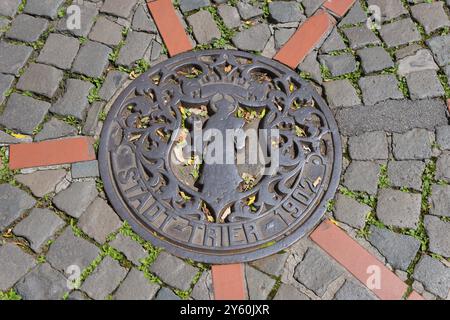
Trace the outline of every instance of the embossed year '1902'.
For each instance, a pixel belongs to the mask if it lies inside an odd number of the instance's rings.
[[[230,263],[254,260],[280,251],[311,231],[323,215],[337,188],[341,169],[341,145],[337,127],[332,114],[321,97],[293,71],[278,62],[248,53],[228,50],[213,50],[186,53],[174,57],[156,66],[132,82],[121,94],[112,106],[102,131],[99,157],[101,174],[107,195],[116,211],[144,238],[176,255],[208,263]],[[253,130],[278,133],[275,137],[269,134],[258,141],[266,144],[264,160],[256,163],[242,162],[207,162],[212,146],[229,129],[243,134]],[[237,143],[233,139],[231,157],[235,159],[249,154],[253,142],[246,138]],[[201,147],[188,148],[196,138],[194,131],[207,132],[216,132],[203,139]],[[226,150],[223,156],[230,158],[230,151]]]

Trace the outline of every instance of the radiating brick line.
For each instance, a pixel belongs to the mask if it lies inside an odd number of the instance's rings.
[[[402,299],[407,289],[407,285],[382,263],[350,237],[347,233],[328,220],[322,223],[310,236],[311,239],[366,286],[371,277],[379,271],[379,276],[380,284],[379,288],[368,288],[382,300],[398,300]],[[414,291],[409,299],[420,299],[421,297]]]
[[[177,15],[175,10],[170,0],[152,0],[147,2],[148,7],[151,14],[166,46],[170,55],[173,56],[180,53],[188,51],[193,49],[192,44],[181,23],[180,19]]]
[[[9,147],[9,165],[10,169],[18,169],[72,163],[93,160],[97,159],[95,153],[93,146],[93,139],[86,137],[76,137],[57,140],[53,140],[35,143],[14,144]]]
[[[244,280],[244,264],[230,264],[228,265],[212,265],[212,277],[214,293],[215,300],[246,300],[246,288]]]
[[[307,20],[301,25],[289,40],[279,51],[273,58],[283,63],[290,67],[295,69],[315,47],[329,32],[336,22],[328,13],[323,10],[319,10],[318,12]]]
[[[329,10],[339,17],[343,17],[347,12],[352,7],[356,0],[328,0],[324,3],[323,7]]]

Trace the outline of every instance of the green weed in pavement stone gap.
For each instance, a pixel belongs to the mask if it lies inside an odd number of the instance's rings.
[[[0,159],[1,163],[0,168],[0,183],[8,183],[14,185],[16,185],[16,180],[15,182],[14,175],[18,173],[17,172],[9,169],[9,162],[7,154],[7,147],[0,147]]]
[[[22,300],[22,298],[19,294],[14,291],[14,289],[10,289],[10,290],[6,292],[1,292],[0,290],[0,300]]]

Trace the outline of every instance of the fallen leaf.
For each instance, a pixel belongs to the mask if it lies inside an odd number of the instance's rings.
[[[320,176],[314,181],[313,186],[316,187],[321,183],[322,179]]]

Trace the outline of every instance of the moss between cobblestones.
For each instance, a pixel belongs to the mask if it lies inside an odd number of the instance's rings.
[[[124,27],[122,31],[122,39],[119,43],[119,44],[114,47],[112,52],[109,54],[109,58],[110,62],[116,65],[116,62],[119,56],[119,53],[121,49],[125,44],[125,40],[128,34],[130,28]]]
[[[10,289],[10,290],[6,292],[1,292],[0,290],[0,300],[22,300],[22,297],[12,289]]]
[[[7,183],[9,183],[15,185],[16,183],[14,176],[17,172],[18,171],[14,171],[9,168],[9,161],[7,151],[7,147],[0,147],[0,159],[1,163],[0,168],[0,184]]]
[[[269,300],[273,300],[273,299],[278,291],[282,283],[281,278],[281,276],[276,278],[276,281],[274,285],[267,298]]]
[[[218,13],[216,6],[208,6],[199,10],[205,10],[210,12],[221,34],[221,38],[215,40],[210,44],[199,44],[193,49],[195,50],[218,49],[223,49],[230,45],[231,45],[231,40],[235,33],[235,30],[228,28],[225,24],[223,20]],[[192,36],[192,29],[190,33]]]

